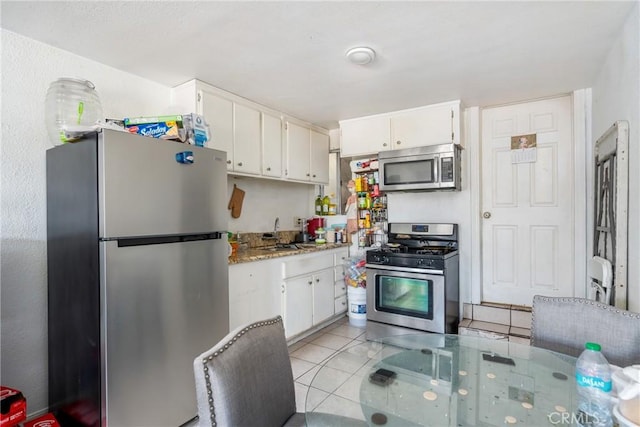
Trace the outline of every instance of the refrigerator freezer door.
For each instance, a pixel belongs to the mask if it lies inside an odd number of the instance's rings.
[[[206,241],[124,247],[119,247],[117,241],[101,242],[101,333],[103,343],[103,376],[102,405],[108,426],[179,426],[197,415],[193,366],[194,358],[213,346],[228,333],[228,271],[226,238]]]
[[[226,152],[196,146],[108,130],[99,135],[98,147],[100,237],[104,238],[195,233],[214,231],[223,231],[227,230],[226,203],[227,195]],[[184,152],[192,152],[193,163],[184,162]]]

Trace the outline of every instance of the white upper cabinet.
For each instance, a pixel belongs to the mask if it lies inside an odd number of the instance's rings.
[[[227,171],[232,174],[263,177],[273,179],[292,180],[314,184],[318,183],[327,184],[329,179],[329,141],[328,132],[298,120],[286,134],[286,151],[284,134],[282,113],[268,108],[197,80],[192,80],[172,89],[172,104],[182,113],[196,112],[203,115],[211,130],[211,139],[208,143],[209,147],[227,152]]]
[[[282,174],[283,157],[282,142],[282,121],[280,117],[262,112],[262,174],[266,176],[281,178]]]
[[[252,174],[261,174],[261,112],[255,109],[238,103],[234,103],[234,159],[233,170],[237,172]]]
[[[447,142],[460,143],[460,136],[461,124],[460,120],[461,108],[460,101],[452,101],[444,103],[379,115],[347,120],[340,122],[341,136],[341,157],[350,157],[376,154],[381,151],[447,143]]]
[[[310,161],[311,181],[318,183],[329,183],[329,152],[330,140],[328,135],[312,130],[311,130],[310,153]]]
[[[197,113],[203,115],[210,128],[211,138],[207,145],[212,148],[227,152],[227,170],[233,170],[234,161],[233,136],[233,102],[224,98],[215,95],[205,90],[198,91],[198,106]]]
[[[375,153],[389,149],[390,143],[390,118],[385,114],[384,116],[375,116],[346,120],[340,122],[341,139],[341,157],[350,157]]]
[[[287,121],[286,127],[287,143],[287,163],[286,174],[287,178],[295,180],[310,181],[310,141],[310,129]]]
[[[328,184],[329,178],[329,136],[299,124],[288,121],[286,123],[286,150],[287,156],[286,178],[293,180],[304,181],[321,184]]]
[[[439,144],[454,141],[453,121],[455,113],[450,104],[439,104],[432,107],[418,109],[400,113],[391,117],[391,135],[392,149],[397,149]]]

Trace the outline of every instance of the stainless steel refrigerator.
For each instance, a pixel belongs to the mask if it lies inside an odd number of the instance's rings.
[[[47,150],[48,294],[49,407],[65,425],[80,425],[120,427],[179,426],[197,415],[193,369],[193,358],[218,342],[228,331],[228,275],[225,201],[227,197],[226,152],[110,130],[104,130],[76,143],[55,147]]]

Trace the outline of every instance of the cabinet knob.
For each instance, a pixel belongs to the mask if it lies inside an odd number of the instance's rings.
[[[231,160],[227,160],[226,164],[227,162],[227,164],[231,164]]]
[[[487,219],[491,218],[491,213],[487,211],[483,213],[483,218]]]
[[[343,301],[342,304],[344,307],[346,304],[346,302]]]
[[[385,147],[387,146],[387,143],[384,143],[382,144],[384,148]]]
[[[317,283],[321,280],[318,278],[315,279]]]
[[[310,175],[310,173],[307,173],[306,176],[309,177]]]
[[[314,173],[313,175],[314,179],[316,176]]]
[[[311,285],[312,285],[313,282],[312,281],[308,281],[308,284]]]
[[[395,142],[397,143],[395,144],[400,145],[401,143],[401,141],[399,140]]]
[[[271,168],[269,167],[266,168],[267,171],[271,171]]]
[[[239,161],[238,166],[242,166],[243,164],[244,163],[240,162]]]

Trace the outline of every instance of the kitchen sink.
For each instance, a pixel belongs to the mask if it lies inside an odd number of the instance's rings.
[[[295,244],[278,244],[278,245],[267,247],[260,248],[260,250],[269,252],[286,251],[296,250],[300,248]]]

